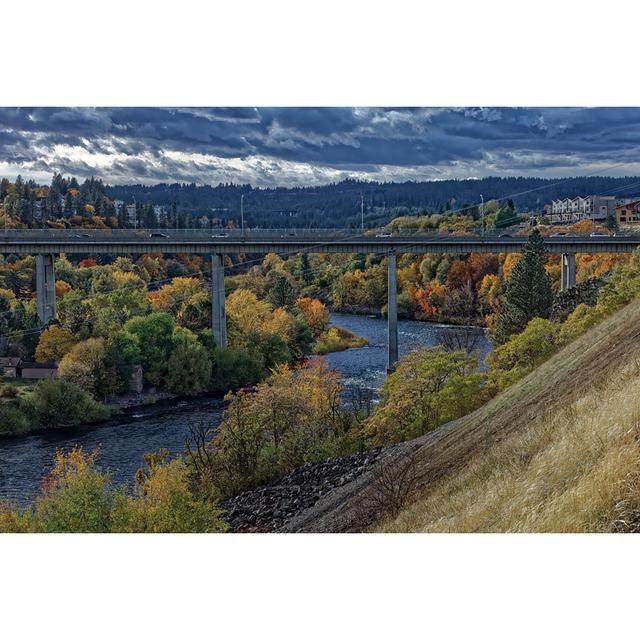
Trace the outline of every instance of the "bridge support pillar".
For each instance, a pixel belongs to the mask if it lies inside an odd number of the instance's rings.
[[[38,316],[42,325],[46,325],[56,318],[55,272],[54,269],[54,254],[36,255],[36,284],[37,310]]]
[[[575,253],[563,253],[561,256],[561,291],[565,291],[570,288],[576,286],[576,270]]]
[[[388,326],[388,352],[387,373],[395,371],[395,366],[398,360],[398,336],[397,313],[397,287],[396,256],[395,252],[388,255],[388,297],[387,304]]]
[[[216,345],[220,348],[227,348],[227,332],[224,283],[224,268],[221,255],[217,254],[212,254],[211,258],[212,262],[212,281],[211,285],[212,301],[212,329],[213,335]]]

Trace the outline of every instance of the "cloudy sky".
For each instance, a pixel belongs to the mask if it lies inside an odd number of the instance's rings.
[[[82,177],[94,175],[111,184],[172,182],[179,181],[212,184],[229,181],[263,186],[318,185],[349,177],[380,180],[417,180],[519,175],[557,177],[596,173],[607,175],[640,175],[640,108],[166,108],[64,108],[0,108],[0,176],[14,178],[18,174],[48,183],[53,172]]]

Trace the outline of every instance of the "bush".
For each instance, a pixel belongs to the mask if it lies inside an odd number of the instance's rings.
[[[322,459],[341,453],[352,453],[343,449],[342,443],[358,441],[348,433],[352,423],[340,405],[340,387],[337,374],[328,370],[322,361],[317,360],[294,371],[287,365],[279,365],[265,382],[259,384],[255,390],[228,394],[229,403],[213,442],[201,443],[197,453],[190,451],[190,465],[196,476],[195,484],[207,495],[217,495],[225,498],[264,483],[296,468],[308,461]],[[208,464],[203,469],[202,460],[209,460]]]
[[[556,352],[561,347],[558,337],[561,326],[543,318],[534,318],[528,323],[523,331],[510,337],[507,342],[498,347],[487,358],[490,377],[500,390],[505,388],[526,375]]]
[[[0,398],[15,398],[19,395],[19,390],[16,386],[9,384],[4,385],[0,386]]]
[[[476,372],[477,360],[462,352],[448,352],[440,348],[427,348],[411,352],[400,361],[395,372],[388,376],[382,389],[382,400],[374,414],[367,422],[366,429],[376,444],[388,444],[418,437],[448,421],[466,414],[481,405],[487,397],[485,387],[486,375]]]
[[[212,348],[213,357],[213,367],[211,381],[211,387],[212,391],[224,392],[230,389],[237,389],[249,385],[254,384],[263,378],[265,372],[264,363],[260,354],[252,353],[242,349],[220,349],[216,347]]]
[[[133,495],[114,489],[110,475],[101,471],[96,465],[97,451],[87,454],[77,448],[67,453],[56,453],[54,468],[43,480],[41,493],[32,505],[23,510],[13,508],[0,504],[0,532],[81,532],[92,533],[115,532],[223,532],[229,527],[220,519],[220,513],[215,504],[195,498],[188,487],[186,467],[180,459],[168,461],[165,453],[146,456],[149,468],[137,473],[137,488]]]
[[[24,433],[29,430],[29,421],[26,415],[16,406],[8,404],[0,404],[0,435],[15,435]]]
[[[590,328],[601,321],[605,316],[602,308],[598,307],[590,307],[583,303],[577,306],[569,315],[563,324],[562,323],[558,337],[558,342],[563,346],[584,333]]]
[[[96,401],[87,393],[74,384],[61,380],[42,380],[37,383],[31,396],[27,402],[32,406],[35,415],[41,426],[50,427],[71,426],[83,423],[89,423],[101,421],[108,419],[110,415],[109,409]]]
[[[360,337],[346,329],[339,327],[331,327],[320,335],[316,343],[315,349],[315,353],[321,355],[334,352],[346,350],[350,348],[358,348],[368,345],[368,339]]]

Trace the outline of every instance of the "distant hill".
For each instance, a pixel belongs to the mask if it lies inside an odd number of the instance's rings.
[[[243,193],[245,221],[248,226],[277,227],[358,227],[361,222],[361,206],[367,227],[383,224],[400,215],[465,209],[477,205],[483,195],[485,202],[498,198],[512,198],[518,211],[536,211],[555,198],[590,194],[633,195],[640,192],[640,177],[612,177],[590,176],[560,180],[520,177],[414,182],[392,182],[384,183],[349,180],[320,187],[255,189],[248,185],[221,184],[217,186],[198,186],[194,184],[171,184],[106,186],[106,193],[110,198],[143,204],[174,206],[183,213],[223,220],[239,220],[241,199]]]

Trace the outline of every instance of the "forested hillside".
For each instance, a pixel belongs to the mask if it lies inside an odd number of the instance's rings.
[[[362,206],[366,226],[384,225],[394,217],[414,213],[467,209],[466,213],[472,214],[482,195],[486,200],[510,197],[519,211],[539,210],[554,198],[614,192],[618,195],[632,194],[637,191],[638,178],[596,177],[575,177],[563,181],[528,177],[508,178],[491,177],[480,180],[449,180],[422,182],[384,183],[349,180],[320,187],[296,188],[255,189],[248,185],[221,184],[217,186],[198,186],[194,184],[161,184],[152,186],[132,185],[108,187],[107,192],[112,198],[170,206],[174,203],[184,212],[237,220],[240,214],[240,197],[244,194],[244,213],[248,225],[267,227],[339,227],[360,226]]]
[[[17,178],[13,183],[4,177],[0,182],[0,226],[9,228],[17,226],[35,227],[56,225],[124,227],[128,226],[188,228],[216,225],[239,226],[242,206],[246,225],[250,227],[304,228],[309,227],[359,227],[363,220],[366,227],[382,226],[399,216],[452,211],[477,218],[481,196],[486,203],[493,199],[510,199],[517,212],[541,211],[544,204],[555,198],[592,194],[634,195],[638,189],[638,179],[633,177],[579,177],[563,180],[520,177],[393,183],[364,182],[351,180],[319,187],[257,189],[250,185],[220,184],[216,186],[178,183],[171,184],[110,186],[93,177],[81,183],[75,178],[56,174],[48,186]],[[136,203],[135,224],[126,214],[126,205]]]

